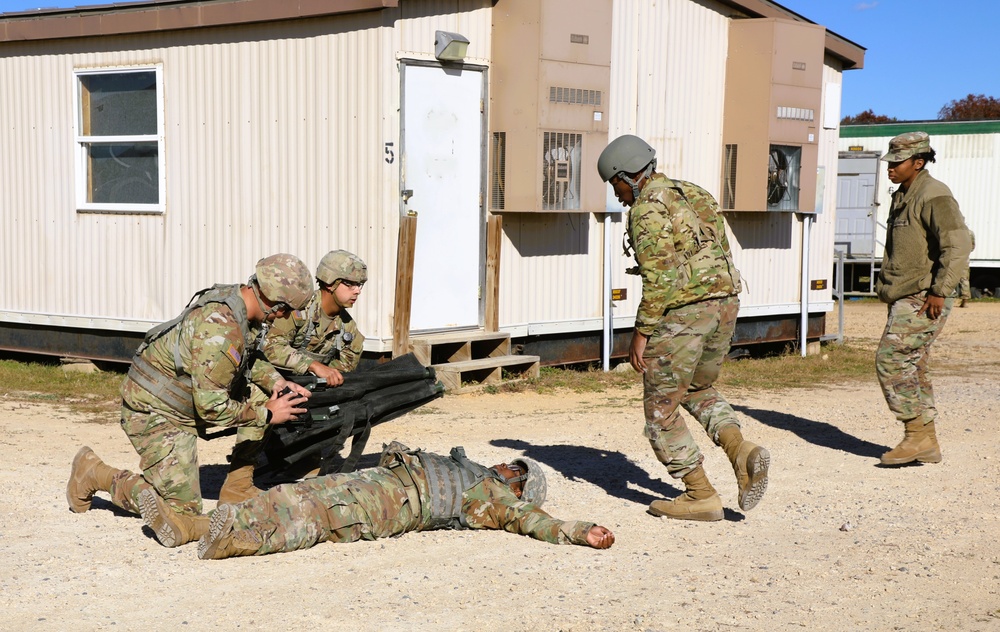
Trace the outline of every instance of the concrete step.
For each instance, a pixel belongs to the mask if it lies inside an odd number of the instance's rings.
[[[497,384],[504,381],[504,371],[517,379],[538,378],[540,370],[539,357],[531,355],[504,355],[431,365],[445,388],[446,392],[459,393],[477,390],[486,385]]]

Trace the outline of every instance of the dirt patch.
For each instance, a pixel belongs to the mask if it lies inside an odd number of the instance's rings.
[[[554,546],[499,532],[428,532],[378,542],[320,546],[296,553],[210,562],[198,560],[194,546],[163,549],[137,518],[120,512],[99,497],[86,515],[70,514],[63,494],[70,461],[79,446],[90,445],[111,465],[134,468],[138,458],[116,424],[95,424],[54,404],[0,401],[0,581],[3,630],[60,630],[239,629],[451,630],[455,629],[562,630],[790,630],[1000,630],[1000,457],[996,441],[1000,402],[1000,303],[957,308],[935,347],[936,389],[944,463],[896,469],[875,467],[879,454],[896,443],[901,431],[887,410],[874,376],[862,385],[778,392],[729,392],[748,437],[768,447],[774,457],[770,488],[759,506],[745,516],[737,509],[732,471],[720,449],[696,432],[706,454],[706,469],[727,507],[725,521],[710,524],[670,522],[645,514],[648,502],[680,493],[642,437],[641,387],[601,394],[517,394],[452,396],[374,430],[369,453],[391,439],[439,452],[461,444],[474,459],[491,463],[519,453],[541,461],[549,478],[549,510],[555,517],[592,519],[616,531],[617,543],[608,551]],[[848,339],[875,345],[884,325],[885,307],[869,303],[847,304]],[[222,480],[230,438],[200,444],[204,491],[211,509]]]

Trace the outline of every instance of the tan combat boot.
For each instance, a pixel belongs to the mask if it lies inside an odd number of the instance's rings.
[[[943,458],[937,441],[934,422],[924,424],[922,418],[919,417],[913,420],[904,422],[904,438],[895,448],[881,456],[881,464],[886,465],[901,465],[916,461],[923,463],[939,463]]]
[[[106,465],[91,448],[84,446],[77,453],[72,462],[71,471],[66,490],[66,497],[71,511],[75,513],[82,513],[91,509],[92,499],[96,491],[110,492],[113,477],[122,471]]]
[[[222,504],[217,507],[212,517],[208,531],[199,541],[198,548],[198,555],[200,559],[224,559],[230,557],[252,555],[258,551],[262,545],[262,540],[256,531],[237,529],[233,529],[234,522],[236,515],[236,507],[228,504]]]
[[[261,494],[262,490],[254,486],[253,479],[255,465],[234,460],[220,491],[218,502],[222,504],[236,504]]]
[[[729,424],[722,427],[719,432],[719,443],[727,455],[733,467],[738,482],[738,504],[742,511],[749,511],[757,505],[767,489],[770,460],[769,452],[764,448],[744,439],[738,426],[734,424]]]
[[[658,500],[651,503],[648,511],[651,515],[679,519],[701,521],[717,521],[723,519],[723,507],[722,502],[716,491],[708,480],[703,468],[699,466],[682,478],[686,488],[685,493],[670,501]]]
[[[140,491],[138,498],[140,513],[146,525],[152,529],[158,540],[164,546],[170,548],[176,547],[198,539],[208,531],[210,517],[206,515],[187,515],[174,511],[151,487]]]

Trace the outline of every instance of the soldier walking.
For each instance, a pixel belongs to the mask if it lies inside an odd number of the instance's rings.
[[[628,254],[634,256],[637,266],[628,272],[642,276],[642,293],[629,353],[631,365],[644,376],[645,433],[656,456],[672,477],[684,480],[685,492],[672,501],[658,500],[650,503],[649,514],[677,519],[714,521],[723,519],[723,503],[704,472],[703,457],[677,407],[682,405],[703,427],[711,439],[724,450],[732,464],[738,482],[738,504],[744,512],[757,506],[767,487],[770,456],[767,450],[744,439],[734,410],[713,385],[728,354],[739,309],[740,275],[733,263],[723,221],[714,198],[707,191],[691,183],[671,179],[656,171],[655,150],[641,138],[627,134],[612,141],[598,159],[600,178],[611,185],[620,203],[630,208],[627,221]]]
[[[888,153],[880,160],[887,161],[888,178],[900,187],[893,194],[887,225],[887,233],[883,261],[876,285],[876,293],[881,301],[888,304],[888,318],[876,355],[876,371],[889,408],[904,427],[904,438],[896,447],[880,457],[882,465],[897,466],[913,462],[938,463],[942,458],[934,427],[937,415],[928,368],[931,345],[944,326],[957,295],[960,281],[967,273],[972,245],[972,238],[958,204],[948,187],[932,177],[926,169],[927,164],[936,160],[927,133],[917,131],[902,134],[890,140]]]

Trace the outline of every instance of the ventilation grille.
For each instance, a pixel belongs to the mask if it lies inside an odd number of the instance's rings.
[[[555,103],[564,103],[576,105],[601,106],[602,102],[602,92],[597,90],[557,87],[550,87],[550,92],[549,101]]]
[[[580,161],[582,146],[582,133],[544,132],[543,137],[542,162],[542,209],[547,210],[575,210],[580,208]]]
[[[506,132],[493,132],[491,144],[491,188],[490,205],[491,209],[502,210],[505,208],[505,158],[506,136]]]
[[[727,144],[725,147],[725,156],[724,161],[722,191],[722,208],[731,210],[735,209],[736,193],[736,184],[737,162],[738,146],[735,144]]]
[[[811,121],[815,120],[815,113],[814,109],[779,106],[777,109],[777,118],[780,119],[792,120]]]

